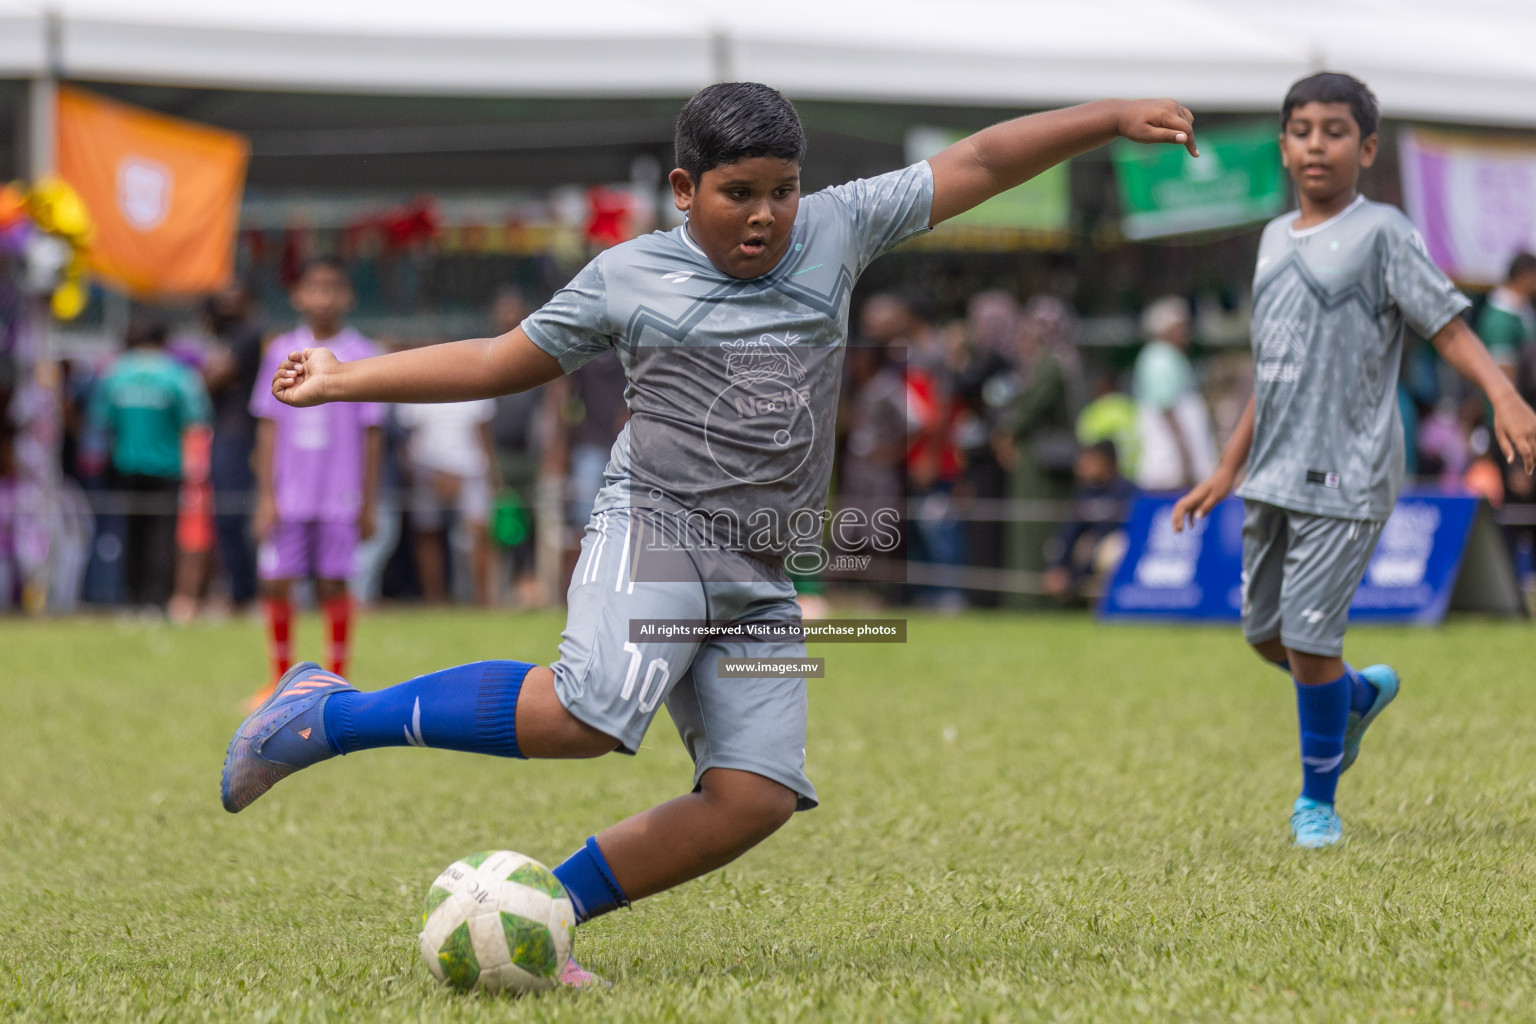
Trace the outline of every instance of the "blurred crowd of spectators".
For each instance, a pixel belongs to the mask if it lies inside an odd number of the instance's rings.
[[[1146,339],[1132,367],[1118,367],[1103,353],[1087,359],[1074,310],[1057,298],[988,291],[972,296],[963,317],[942,321],[919,295],[879,294],[864,303],[849,355],[842,466],[834,491],[837,505],[864,508],[904,499],[907,512],[906,560],[913,585],[889,593],[946,611],[974,604],[1027,606],[1092,597],[1123,551],[1120,528],[1139,489],[1173,490],[1193,484],[1215,464],[1217,431],[1187,352],[1191,337],[1191,311],[1185,299],[1169,296],[1150,305],[1141,321]]]
[[[1177,491],[1209,473],[1252,388],[1247,352],[1210,348],[1191,358],[1193,311],[1183,296],[1160,297],[1142,312],[1138,348],[1083,348],[1075,312],[1058,298],[987,291],[972,296],[962,315],[945,318],[922,294],[886,292],[867,297],[857,311],[847,354],[830,508],[901,509],[900,573],[883,576],[837,571],[800,582],[810,595],[826,587],[856,588],[873,600],[953,610],[976,605],[1034,606],[1091,600],[1125,549],[1121,528],[1139,491]],[[247,606],[257,596],[257,542],[262,531],[252,397],[270,386],[262,374],[264,345],[275,331],[254,318],[252,297],[238,285],[206,301],[198,330],[173,334],[151,317],[134,317],[122,354],[105,366],[71,365],[67,381],[65,469],[92,497],[96,527],[81,596],[89,602],[161,609],[182,620],[210,608]],[[383,413],[376,499],[349,585],[357,599],[537,606],[560,600],[612,443],[627,418],[622,368],[612,353],[541,389],[488,402],[391,407]],[[1495,504],[1536,504],[1529,477],[1507,471],[1489,444],[1488,413],[1422,343],[1408,346],[1400,389],[1409,472],[1424,484],[1479,492]],[[1536,256],[1516,258],[1505,283],[1481,300],[1474,317],[1481,336],[1529,400],[1536,399]],[[495,294],[486,322],[491,334],[510,330],[530,311],[531,297],[511,287]],[[1528,579],[1533,572],[1531,527],[1510,528],[1517,564]],[[8,469],[7,438],[0,433],[0,499]]]
[[[878,295],[864,305],[850,362],[845,459],[839,501],[854,507],[903,493],[910,504],[909,559],[950,570],[912,574],[949,583],[905,590],[906,597],[945,608],[1002,601],[1017,605],[1092,600],[1125,551],[1122,526],[1138,492],[1181,492],[1211,472],[1253,389],[1248,350],[1210,348],[1192,360],[1192,308],[1182,296],[1159,297],[1143,310],[1134,361],[1120,362],[1115,350],[1083,348],[1074,312],[1056,298],[985,292],[972,297],[964,317],[940,323],[917,296]],[[1421,486],[1481,495],[1503,515],[1517,572],[1527,587],[1536,582],[1536,490],[1532,478],[1505,463],[1491,439],[1491,413],[1484,399],[1449,369],[1425,339],[1405,345],[1399,391],[1408,475]],[[1522,252],[1511,261],[1505,282],[1477,300],[1472,320],[1496,360],[1528,401],[1536,401],[1536,256]],[[890,444],[904,388],[906,445]]]
[[[206,300],[198,325],[174,332],[152,313],[134,313],[120,354],[96,364],[79,360],[68,364],[63,453],[66,485],[83,487],[95,512],[95,530],[80,593],[86,603],[129,607],[186,621],[199,613],[245,609],[262,593],[257,564],[274,521],[272,455],[262,456],[265,399],[276,329],[257,320],[256,305],[242,284]],[[602,476],[609,448],[626,419],[623,371],[612,353],[545,388],[492,401],[384,407],[364,516],[367,521],[347,584],[362,603],[395,600],[535,606],[557,601]],[[487,330],[502,334],[529,312],[529,298],[516,288],[505,288],[491,302]],[[374,351],[403,347],[392,338],[372,338]],[[543,553],[536,543],[541,526],[547,535]],[[288,440],[303,449],[304,437]]]

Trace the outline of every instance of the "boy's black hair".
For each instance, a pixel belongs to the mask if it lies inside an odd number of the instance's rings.
[[[1096,453],[1108,460],[1114,466],[1118,469],[1118,451],[1115,442],[1109,439],[1102,439],[1087,448],[1086,451]]]
[[[1521,251],[1512,258],[1505,280],[1511,281],[1517,278],[1536,271],[1536,256],[1529,252]]]
[[[260,297],[253,278],[237,276],[224,291],[237,290],[247,306],[255,304]],[[207,318],[215,320],[220,319],[222,292],[214,292],[204,297],[201,304],[201,312]]]
[[[334,255],[321,255],[307,258],[300,268],[295,284],[303,280],[311,270],[319,268],[331,269],[340,275],[350,286],[351,282],[349,266],[339,257]]]
[[[1362,141],[1377,133],[1380,119],[1378,102],[1375,96],[1363,82],[1348,74],[1332,72],[1320,72],[1297,81],[1292,85],[1283,102],[1280,121],[1283,132],[1293,109],[1311,102],[1348,104],[1359,129]]]
[[[148,311],[136,311],[131,314],[125,333],[125,343],[128,348],[151,347],[163,347],[167,340],[169,331],[165,320],[156,313]]]
[[[926,325],[934,325],[939,321],[941,313],[939,303],[930,292],[917,288],[905,288],[894,293],[908,308],[916,319]]]
[[[780,92],[768,86],[750,82],[731,82],[707,86],[688,100],[677,118],[675,140],[677,164],[697,184],[706,171],[744,159],[766,155],[803,163],[806,150],[805,133],[794,107]]]

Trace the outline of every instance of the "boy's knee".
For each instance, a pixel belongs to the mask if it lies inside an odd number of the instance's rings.
[[[614,752],[621,745],[619,740],[575,718],[567,712],[567,719],[563,726],[558,742],[562,744],[567,752],[559,756],[574,758],[594,758]]]
[[[1251,648],[1263,659],[1273,664],[1283,666],[1288,663],[1289,654],[1279,637],[1264,641],[1250,641]]]
[[[1340,656],[1320,655],[1300,651],[1290,650],[1288,656],[1293,676],[1302,684],[1320,684],[1332,682],[1344,674],[1344,666]]]
[[[527,756],[577,759],[598,757],[615,751],[621,745],[619,740],[578,719],[560,704],[542,716],[537,748],[531,751],[525,742],[522,750]]]
[[[762,839],[780,828],[792,817],[798,804],[797,794],[789,788],[764,776],[748,771],[715,768],[706,771],[701,780],[701,789],[705,796],[720,806],[743,830]]]
[[[759,792],[755,794],[751,808],[751,816],[769,833],[777,830],[792,818],[798,803],[797,795],[790,789],[778,783],[764,779]]]
[[[618,739],[580,720],[561,703],[554,688],[552,670],[546,666],[534,666],[528,670],[522,685],[516,712],[516,726],[519,745],[524,756],[542,758],[593,758],[612,752],[621,745]]]

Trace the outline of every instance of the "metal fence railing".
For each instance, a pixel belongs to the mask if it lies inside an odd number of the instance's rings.
[[[27,547],[46,551],[48,534],[54,535],[53,574],[68,577],[82,576],[104,526],[121,517],[144,515],[183,515],[184,500],[176,493],[145,493],[110,487],[85,490],[69,480],[57,493],[57,507],[50,509],[12,502],[8,517],[0,518],[0,531],[9,530],[16,536],[0,538],[0,561],[11,561],[0,575],[1,589],[15,591],[15,582],[38,569],[27,565]],[[829,574],[840,582],[893,581],[913,586],[1034,595],[1043,593],[1043,572],[996,565],[938,563],[886,556],[872,558],[855,574]],[[1072,501],[999,498],[970,498],[943,502],[941,514],[924,516],[925,505],[914,500],[902,518],[908,523],[941,520],[954,523],[1057,524],[1069,521],[1076,507]],[[555,533],[557,540],[545,542],[538,558],[542,573],[557,577],[565,563],[557,548],[579,539],[579,531],[566,520],[568,504],[563,481],[547,481],[525,499],[524,512],[536,532]],[[204,492],[205,512],[212,515],[252,515],[257,504],[254,492],[211,494]],[[390,488],[381,493],[379,507],[391,516],[404,516],[402,526],[417,509],[410,488]],[[1504,527],[1536,527],[1536,504],[1509,503],[1494,511],[1495,521]],[[64,579],[49,583],[49,605],[67,611],[79,602],[79,583]],[[551,578],[550,593],[563,593],[563,585]],[[0,593],[0,610],[9,596]]]

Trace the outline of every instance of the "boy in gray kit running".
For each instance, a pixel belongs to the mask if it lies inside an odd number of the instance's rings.
[[[1429,260],[1420,236],[1398,208],[1368,201],[1355,190],[1360,171],[1373,163],[1377,145],[1377,100],[1363,83],[1345,74],[1319,73],[1294,84],[1282,106],[1281,157],[1297,188],[1300,209],[1269,222],[1262,235],[1255,274],[1251,338],[1255,362],[1255,391],[1216,471],[1174,505],[1174,529],[1206,515],[1229,494],[1244,463],[1243,616],[1245,638],[1263,658],[1291,672],[1296,683],[1304,787],[1292,808],[1291,829],[1297,846],[1323,848],[1343,838],[1334,800],[1339,775],[1354,762],[1364,732],[1398,692],[1398,675],[1386,664],[1355,670],[1341,659],[1348,608],[1400,489],[1404,470],[1403,431],[1395,396],[1405,325],[1431,341],[1449,364],[1484,391],[1494,408],[1496,437],[1508,460],[1521,459],[1528,474],[1536,461],[1536,419],[1461,317],[1470,304]]]

